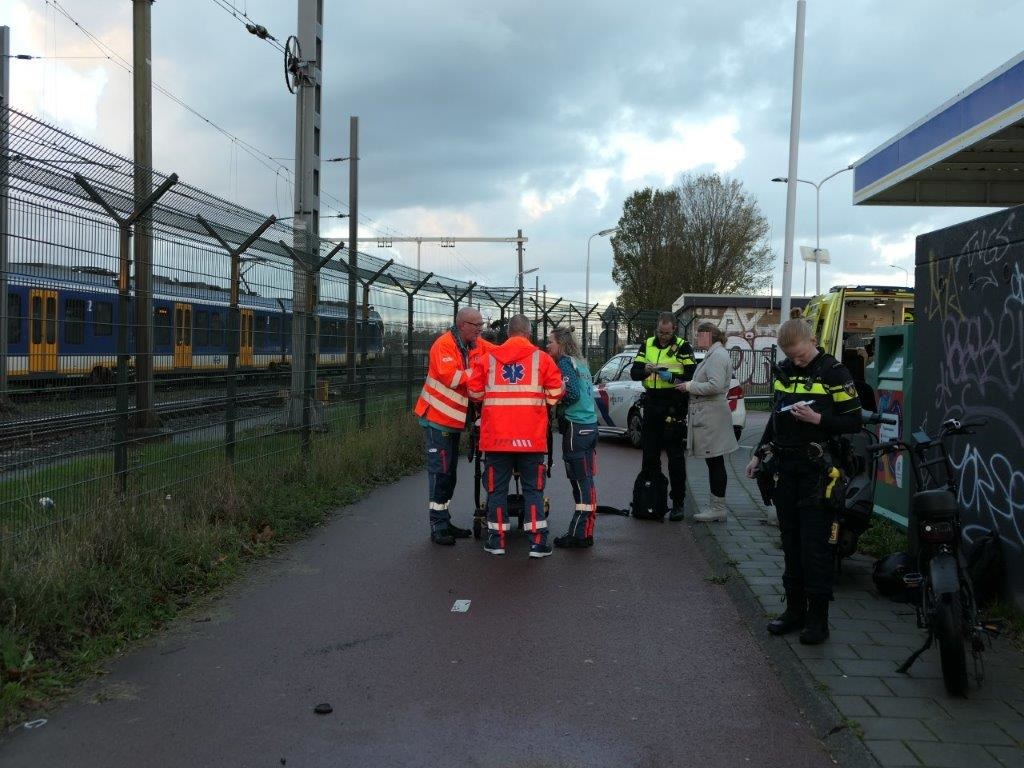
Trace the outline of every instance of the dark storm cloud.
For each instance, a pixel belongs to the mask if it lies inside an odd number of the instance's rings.
[[[527,0],[343,3],[325,0],[323,156],[347,155],[349,115],[361,116],[361,210],[387,226],[412,227],[429,213],[445,226],[467,225],[492,234],[523,226],[531,238],[527,255],[544,264],[544,280],[579,294],[588,234],[616,223],[623,199],[638,186],[665,184],[658,174],[623,181],[624,156],[636,148],[621,139],[627,133],[641,143],[678,139],[676,124],[702,125],[732,114],[741,148],[728,172],[757,196],[781,251],[786,187],[768,180],[786,172],[796,3],[791,0],[734,0],[718,3]],[[799,176],[816,180],[858,158],[1018,52],[1019,2],[989,2],[976,8],[951,0],[808,0]],[[294,98],[285,90],[280,55],[209,0],[160,0],[153,6],[155,78],[212,120],[291,167],[294,150]],[[269,213],[291,210],[291,192],[282,175],[266,169],[204,123],[156,95],[155,164],[196,184]],[[832,249],[836,272],[851,271],[880,256],[877,244],[904,242],[912,228],[967,218],[975,212],[852,208],[848,173],[822,189],[822,242]],[[130,57],[130,5],[67,0],[64,4],[82,23]],[[130,81],[122,71],[110,70],[95,139],[122,145],[130,135]],[[282,41],[296,26],[295,2],[234,0]],[[324,165],[323,176],[326,209],[343,208],[348,196],[345,164]],[[815,215],[813,190],[799,185],[796,243],[813,242]],[[475,269],[508,278],[507,255],[460,248]],[[592,290],[612,290],[606,241],[599,261],[596,240]],[[47,21],[48,41],[82,43],[81,34],[59,19]],[[542,202],[554,196],[547,213],[532,220],[519,203],[529,190]],[[586,173],[598,170],[611,174],[606,188],[596,193],[579,184]],[[696,162],[716,163],[715,146],[698,147]]]

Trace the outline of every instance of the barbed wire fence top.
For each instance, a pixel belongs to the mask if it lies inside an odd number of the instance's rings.
[[[7,265],[0,274],[7,302],[5,361],[10,380],[0,396],[12,406],[0,412],[0,542],[95,513],[97,498],[152,499],[222,472],[225,448],[235,466],[262,466],[303,449],[325,450],[323,442],[406,412],[426,373],[426,353],[437,334],[451,326],[457,306],[477,306],[488,321],[506,320],[519,309],[517,287],[484,285],[423,271],[364,252],[358,252],[357,306],[348,308],[348,248],[295,231],[289,223],[238,205],[154,169],[138,169],[130,159],[23,112],[11,109],[0,114],[8,128],[8,150],[0,157]],[[537,340],[555,325],[573,325],[581,339],[586,315],[591,362],[598,363],[639,337],[654,313],[627,315],[612,306],[586,308],[578,301],[525,289],[524,311],[537,322]],[[137,170],[149,190],[167,186],[147,214],[152,253],[152,285],[146,296],[139,295],[135,271],[125,287],[117,281],[125,265],[119,224],[135,212]],[[308,318],[301,313],[292,249],[312,263],[327,261],[312,282],[317,308]],[[314,376],[298,384],[290,378],[298,322],[312,342],[297,353],[308,357]],[[133,427],[146,385],[161,427],[156,438]],[[145,323],[133,316],[141,298],[152,302],[153,311]],[[263,228],[238,258],[236,283],[231,253]],[[356,345],[351,356],[345,343],[350,323],[355,325]],[[140,381],[141,359],[148,358],[153,378]],[[288,401],[301,403],[298,420]],[[152,333],[149,351],[140,341]]]

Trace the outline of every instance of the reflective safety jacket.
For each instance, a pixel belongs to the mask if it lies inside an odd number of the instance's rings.
[[[678,402],[684,405],[688,398],[686,394],[677,392],[674,388],[677,383],[691,380],[696,364],[692,347],[687,341],[679,337],[674,337],[663,347],[658,345],[656,336],[648,337],[635,359],[630,371],[631,380],[641,381],[649,397],[659,400]],[[648,362],[659,368],[666,368],[671,375],[671,381],[666,381],[656,373],[648,375],[643,371]]]
[[[429,354],[428,373],[414,410],[417,415],[440,428],[453,431],[461,431],[466,428],[469,403],[467,388],[473,365],[481,355],[495,346],[482,339],[477,339],[472,348],[467,348],[456,335],[456,330],[448,330],[432,344]]]
[[[535,453],[547,452],[548,426],[547,407],[556,405],[563,394],[562,376],[554,360],[524,337],[512,336],[501,346],[493,347],[480,357],[479,365],[475,363],[469,385],[469,396],[482,404],[480,439],[480,449],[484,451]]]
[[[777,375],[773,384],[773,408],[761,444],[772,442],[780,448],[800,447],[812,443],[824,444],[832,437],[845,433],[856,432],[861,425],[861,406],[855,385],[848,370],[832,356],[819,349],[819,354],[805,367],[799,367],[787,359],[778,366],[782,376]],[[820,424],[816,425],[797,420],[791,413],[791,405],[801,402],[807,403],[822,416]]]

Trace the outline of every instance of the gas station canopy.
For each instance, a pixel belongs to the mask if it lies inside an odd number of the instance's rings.
[[[854,205],[916,205],[1000,207],[1024,204],[1024,57],[1022,53],[980,80],[854,164]]]

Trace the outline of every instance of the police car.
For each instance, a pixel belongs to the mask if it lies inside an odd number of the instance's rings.
[[[634,447],[640,447],[643,423],[643,407],[640,401],[644,390],[642,382],[630,380],[630,369],[639,350],[639,345],[631,345],[607,361],[594,375],[594,386],[593,390],[597,411],[599,432],[603,435],[626,437]],[[745,423],[746,414],[743,389],[733,374],[727,396],[732,416],[734,431],[738,440]],[[694,354],[697,361],[703,360],[705,352],[699,351]]]

